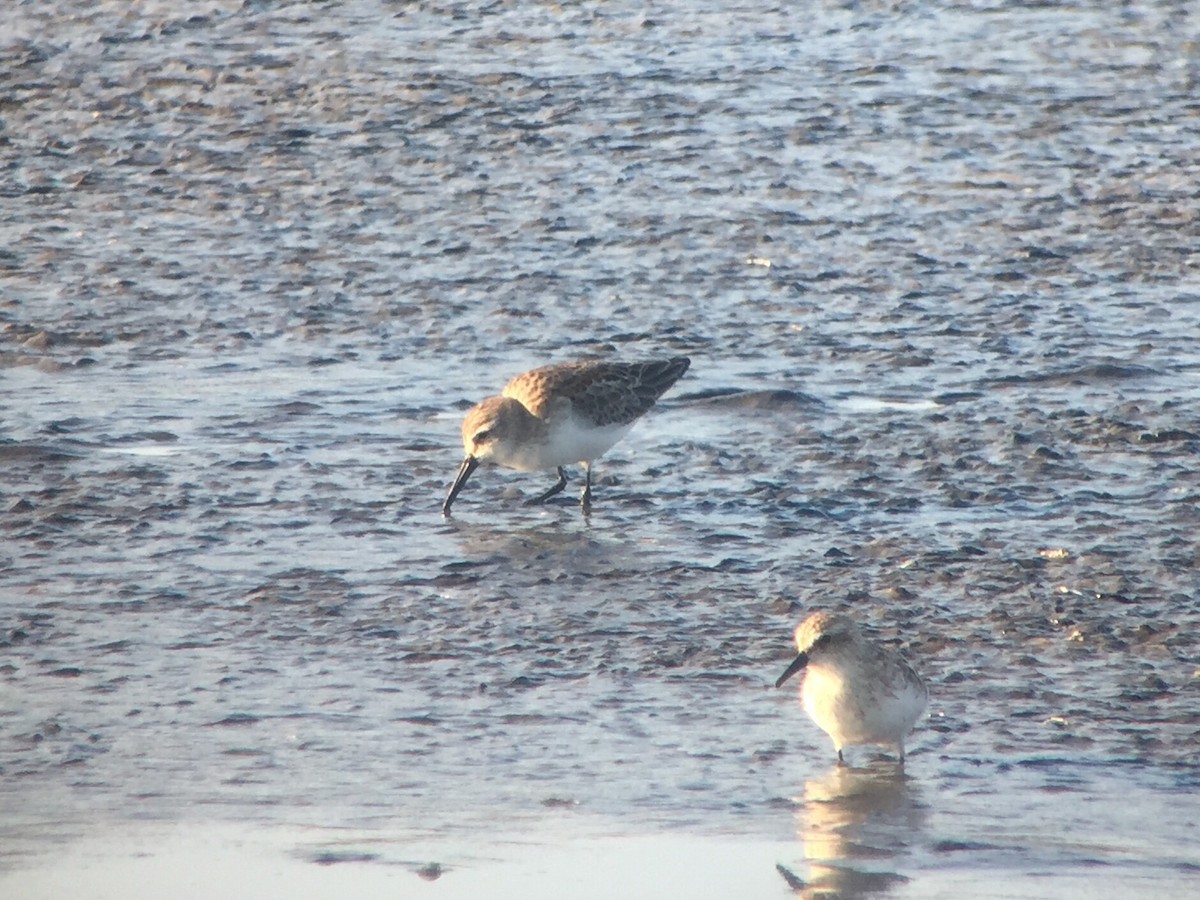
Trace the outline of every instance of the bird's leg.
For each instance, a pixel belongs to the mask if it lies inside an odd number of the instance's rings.
[[[553,486],[540,496],[526,501],[526,505],[534,505],[543,503],[563,490],[567,483],[567,478],[563,467],[559,466],[557,472],[559,479]]]
[[[846,765],[844,759],[842,750],[839,748],[837,751],[837,764],[839,767],[843,767]]]
[[[583,464],[585,471],[585,485],[580,500],[581,507],[586,511],[591,507],[591,474],[590,463],[586,462]]]

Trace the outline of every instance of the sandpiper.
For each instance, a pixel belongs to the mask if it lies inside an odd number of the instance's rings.
[[[465,456],[441,509],[449,516],[451,506],[473,471],[485,460],[520,471],[557,470],[558,482],[528,503],[540,503],[562,491],[568,481],[563,466],[577,462],[584,466],[586,478],[580,501],[585,510],[591,506],[591,463],[616,443],[688,369],[691,361],[686,357],[640,362],[585,361],[544,366],[514,377],[500,395],[485,399],[467,413],[461,430]]]
[[[905,758],[904,738],[913,727],[927,705],[928,691],[920,677],[896,652],[868,639],[852,619],[844,615],[821,611],[809,615],[795,630],[797,656],[775,683],[777,688],[800,669],[806,669],[801,695],[803,707],[809,716],[833,741],[840,764],[844,764],[843,751],[844,746],[862,744],[895,746],[901,765]]]

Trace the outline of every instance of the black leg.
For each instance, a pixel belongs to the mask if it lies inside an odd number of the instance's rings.
[[[534,505],[543,503],[563,490],[567,483],[567,478],[563,467],[559,466],[557,472],[559,479],[553,486],[540,496],[526,501],[526,505]]]
[[[838,749],[837,754],[838,766],[845,766],[845,762],[843,757],[843,753],[841,749]]]
[[[586,464],[584,465],[586,476],[585,485],[579,502],[585,511],[591,508],[591,474],[590,465]]]

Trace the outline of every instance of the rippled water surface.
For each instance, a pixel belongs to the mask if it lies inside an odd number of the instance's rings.
[[[128,886],[210,869],[194,896],[223,896],[287,866],[292,896],[478,896],[822,896],[1183,896],[1195,889],[1200,781],[1200,473],[1200,18],[1190,2],[412,4],[56,1],[5,5],[0,21],[0,888],[13,897],[62,896],[63,882]],[[540,509],[520,505],[554,477],[481,469],[444,520],[438,508],[460,459],[461,413],[512,375],[545,361],[688,354],[692,370],[596,468],[595,510],[585,519],[571,495]],[[790,629],[814,607],[844,609],[904,652],[932,689],[904,771],[860,748],[844,770],[791,691],[769,687],[791,657]]]

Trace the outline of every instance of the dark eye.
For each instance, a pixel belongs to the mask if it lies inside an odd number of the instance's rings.
[[[474,442],[478,444],[486,441],[490,438],[491,434],[490,430],[484,429],[477,433],[474,437]]]
[[[828,645],[830,638],[830,634],[822,634],[814,641],[813,646],[815,648]]]

